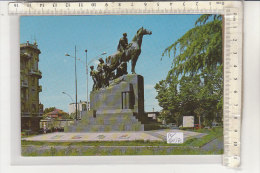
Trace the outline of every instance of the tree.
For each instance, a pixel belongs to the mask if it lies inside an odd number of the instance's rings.
[[[45,108],[44,110],[44,114],[46,114],[55,110],[57,108],[55,107],[48,107],[50,108]]]
[[[197,20],[194,28],[191,29],[175,42],[165,49],[161,57],[169,56],[172,60],[172,68],[169,72],[165,80],[160,81],[156,84],[155,88],[158,93],[157,97],[159,104],[163,109],[171,112],[170,117],[167,117],[180,124],[182,116],[189,115],[193,115],[201,118],[205,125],[211,125],[212,121],[218,116],[222,117],[223,99],[223,76],[222,53],[222,15],[201,15]]]
[[[62,111],[61,115],[62,119],[72,119],[68,113]]]
[[[171,52],[173,52],[173,67],[168,76],[170,77],[173,75],[178,77],[180,75],[189,75],[193,76],[193,75],[205,70],[216,70],[217,67],[222,64],[222,15],[213,15],[213,20],[209,20],[212,15],[201,15],[199,19],[195,22],[195,27],[190,30],[174,43],[165,49],[161,57],[168,55],[172,59]]]
[[[77,119],[76,114],[76,112],[74,112],[69,115],[69,119]],[[77,111],[77,116],[81,115],[80,114],[80,111]]]

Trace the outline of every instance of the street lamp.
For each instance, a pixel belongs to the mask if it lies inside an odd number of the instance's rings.
[[[77,75],[76,71],[77,73],[76,68],[76,59],[77,61],[76,54],[76,45],[75,47],[75,56],[74,57],[70,55],[67,53],[66,52],[65,56],[69,56],[75,59],[75,87],[76,97],[75,95],[76,99],[75,101],[76,109],[76,120],[78,120],[77,109]]]
[[[88,97],[88,67],[87,54],[87,49],[85,50],[86,54],[86,70],[87,80],[86,81],[87,89],[86,93],[87,91],[87,97],[86,102],[87,100],[87,106],[86,104],[87,108],[87,112],[88,110],[88,104],[89,106]]]
[[[69,96],[70,100],[71,98],[71,100],[73,104],[73,99],[72,98],[68,93],[64,92],[61,93],[64,94],[68,96]]]

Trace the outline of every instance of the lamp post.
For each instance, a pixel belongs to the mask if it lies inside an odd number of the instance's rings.
[[[86,70],[87,80],[86,81],[87,89],[86,93],[87,91],[87,100],[86,98],[87,104],[87,112],[88,110],[89,105],[88,107],[89,103],[88,98],[88,67],[87,54],[87,49],[85,50],[86,54]]]
[[[75,97],[76,101],[75,99],[76,111],[76,120],[78,120],[77,109],[77,78],[76,63],[76,59],[77,61],[76,54],[76,45],[75,47],[75,57],[72,56],[66,53],[65,56],[69,56],[75,59],[75,90],[76,94],[75,95],[76,99]]]
[[[73,104],[73,100],[71,96],[72,95],[67,94],[69,93],[63,92],[61,93],[64,94],[68,96],[69,96],[69,97],[71,100]]]

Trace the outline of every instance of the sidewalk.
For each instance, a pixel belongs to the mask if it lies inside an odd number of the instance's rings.
[[[131,132],[109,132],[77,133],[71,133],[59,132],[51,133],[25,138],[23,138],[23,140],[30,141],[35,141],[56,142],[77,142],[98,141],[133,141],[137,140],[152,141],[165,141],[168,132],[183,132],[184,140],[184,141],[188,138],[192,137],[196,138],[200,138],[208,134],[194,132],[190,131],[186,131],[173,129],[164,129],[162,130],[145,131]]]

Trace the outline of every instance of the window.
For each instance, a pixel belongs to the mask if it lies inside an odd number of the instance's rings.
[[[36,112],[36,105],[34,104],[32,104],[32,108],[33,112]]]
[[[33,66],[34,70],[34,71],[38,71],[38,64],[37,60],[34,60],[34,68]]]
[[[131,105],[130,107],[130,92],[122,92],[122,109],[130,109]]]

